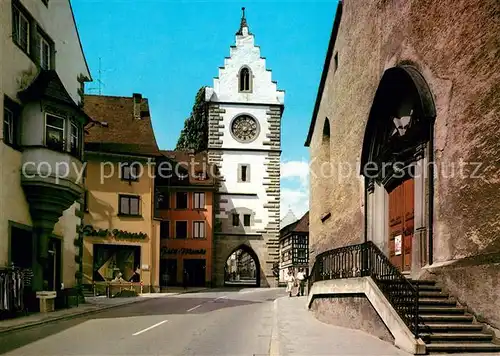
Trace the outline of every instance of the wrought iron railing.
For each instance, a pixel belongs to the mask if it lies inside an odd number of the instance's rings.
[[[327,251],[322,253],[317,256],[310,274],[308,291],[310,291],[313,283],[317,281],[371,276],[374,281],[405,323],[418,339],[419,335],[419,297],[418,284],[413,284],[399,271],[373,242],[369,241],[361,244],[347,246]]]

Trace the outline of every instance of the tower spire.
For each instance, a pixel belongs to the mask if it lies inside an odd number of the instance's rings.
[[[236,35],[241,35],[250,34],[248,25],[246,20],[245,13],[245,7],[242,7],[242,15],[241,20],[240,27]],[[244,31],[244,28],[246,28],[246,31]]]

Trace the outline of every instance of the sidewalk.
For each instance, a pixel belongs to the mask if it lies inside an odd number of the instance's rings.
[[[283,297],[274,301],[274,323],[270,351],[271,356],[294,356],[339,355],[354,355],[387,356],[391,355],[408,356],[409,354],[384,341],[361,331],[339,327],[323,323],[316,319],[306,308],[306,297]]]
[[[121,306],[142,302],[156,298],[162,298],[181,294],[199,292],[207,288],[188,288],[188,290],[170,291],[167,293],[153,293],[143,294],[136,297],[122,298],[106,298],[105,296],[93,297],[85,297],[86,303],[71,308],[58,310],[51,313],[37,313],[12,319],[0,320],[0,334],[9,332],[37,325],[43,324],[60,320],[69,319],[77,316],[81,316]]]

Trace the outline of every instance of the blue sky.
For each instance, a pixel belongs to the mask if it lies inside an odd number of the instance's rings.
[[[334,17],[337,1],[236,1],[106,0],[71,0],[86,57],[94,79],[86,88],[87,93],[98,94],[99,58],[101,63],[102,94],[128,96],[137,91],[149,99],[152,118],[157,140],[162,149],[173,149],[185,119],[190,113],[197,90],[202,86],[212,86],[214,76],[218,75],[218,67],[223,65],[224,57],[229,55],[229,48],[235,41],[235,33],[239,27],[242,6],[246,7],[247,20],[269,68],[280,89],[286,90],[285,111],[282,120],[282,212],[286,212],[290,206],[298,217],[308,210],[308,190],[307,163],[309,155],[307,149],[303,146],[309,125]]]

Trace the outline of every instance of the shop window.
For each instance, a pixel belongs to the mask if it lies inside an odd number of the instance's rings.
[[[119,215],[134,216],[140,216],[140,196],[120,195],[119,198]]]
[[[177,192],[176,195],[176,208],[179,209],[187,209],[188,207],[188,193],[186,192]]]
[[[205,234],[205,222],[203,221],[196,221],[194,222],[193,223],[193,238],[199,239],[203,239],[206,237]]]
[[[201,192],[203,193],[194,193],[194,209],[205,209],[205,193]]]
[[[160,224],[160,238],[162,239],[166,239],[170,238],[170,221],[161,221]]]
[[[175,238],[181,239],[185,239],[188,237],[187,226],[187,221],[176,221],[175,226]]]

